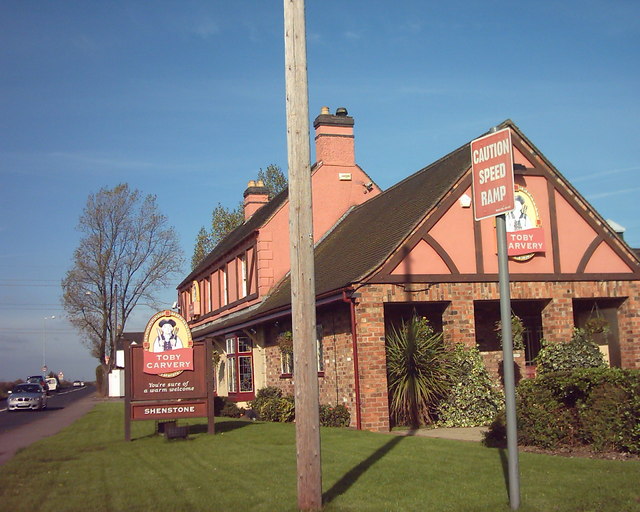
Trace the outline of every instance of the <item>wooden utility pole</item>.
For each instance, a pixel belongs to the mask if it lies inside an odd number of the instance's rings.
[[[305,511],[320,510],[322,503],[322,485],[321,470],[317,365],[313,225],[310,162],[310,148],[304,0],[284,0],[285,61],[287,134],[289,181],[289,207],[293,339],[294,357],[296,425],[297,475],[298,508]]]

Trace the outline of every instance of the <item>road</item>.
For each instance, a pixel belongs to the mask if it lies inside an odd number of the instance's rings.
[[[15,411],[10,412],[6,410],[6,401],[0,405],[0,435],[14,428],[20,427],[42,419],[50,419],[52,415],[58,411],[67,407],[77,400],[95,393],[95,387],[90,385],[79,388],[65,388],[58,392],[51,392],[48,396],[48,404],[47,408],[41,411]]]
[[[0,466],[6,462],[21,448],[25,447],[42,438],[55,434],[92,409],[96,402],[93,398],[96,390],[94,386],[89,385],[82,388],[67,388],[57,393],[52,393],[49,397],[47,409],[40,411],[22,411],[8,412],[4,402],[0,411]]]

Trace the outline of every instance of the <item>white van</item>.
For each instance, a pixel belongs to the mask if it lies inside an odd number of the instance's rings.
[[[58,387],[58,381],[55,377],[50,377],[45,379],[48,386],[49,391],[57,391]]]

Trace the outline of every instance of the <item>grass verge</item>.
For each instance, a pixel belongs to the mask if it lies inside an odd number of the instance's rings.
[[[154,422],[132,422],[132,443],[123,441],[123,407],[121,403],[103,403],[70,427],[21,451],[0,469],[0,511],[174,511],[296,511],[295,427],[291,424],[251,422],[221,418],[216,419],[216,436],[207,435],[205,423],[192,422],[189,439],[171,441],[154,434]],[[486,448],[477,443],[387,435],[341,429],[322,428],[323,499],[325,511],[510,511],[506,479],[507,454],[503,450]],[[521,511],[530,511],[640,511],[640,461],[607,461],[520,453]]]

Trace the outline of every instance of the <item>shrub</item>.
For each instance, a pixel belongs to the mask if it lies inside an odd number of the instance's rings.
[[[387,371],[390,399],[390,410],[392,418],[397,424],[407,424],[416,428],[422,423],[431,423],[433,413],[438,402],[448,391],[454,370],[449,353],[444,346],[441,333],[436,333],[428,323],[427,319],[414,316],[407,322],[403,322],[399,329],[392,328],[386,339],[387,359]]]
[[[467,347],[458,343],[451,352],[451,360],[456,370],[451,381],[450,391],[437,407],[438,425],[445,427],[460,427],[481,426],[489,424],[504,404],[504,397],[501,391],[496,390],[484,364],[482,357],[477,347]]]
[[[282,390],[273,386],[258,389],[255,400],[251,401],[250,405],[257,418],[263,421],[278,422],[292,422],[295,418],[295,398],[291,395],[283,396]],[[330,405],[320,405],[319,413],[321,426],[325,426],[344,427],[350,425],[350,415],[348,409],[343,405],[332,406]]]
[[[249,402],[249,406],[255,413],[261,420],[261,410],[263,406],[268,400],[282,397],[282,390],[274,386],[269,386],[259,389],[256,393],[256,397],[253,401]]]
[[[232,401],[225,397],[216,396],[214,399],[214,412],[215,416],[222,416],[226,417],[237,418],[241,417],[244,413],[244,409],[238,407],[235,402]]]
[[[295,417],[295,406],[294,397],[290,395],[282,397],[274,397],[266,399],[265,400],[258,414],[258,418],[264,421],[279,422],[292,422]]]
[[[350,423],[350,414],[347,408],[341,404],[334,406],[326,404],[328,405],[320,405],[320,422],[321,426],[330,427],[348,427]]]
[[[555,449],[567,446],[588,445],[595,451],[622,451],[640,454],[640,371],[611,368],[591,368],[545,374],[534,379],[521,381],[516,390],[517,402],[516,409],[519,441],[523,444]],[[484,441],[494,444],[504,438],[504,418],[498,414]]]
[[[622,372],[618,371],[608,379],[594,387],[589,397],[580,408],[580,419],[582,427],[583,442],[591,444],[596,451],[624,451],[632,453],[640,453],[640,372]]]
[[[512,348],[515,350],[525,350],[524,339],[524,333],[525,329],[522,320],[516,315],[512,313],[511,317],[512,337]],[[495,324],[495,328],[494,330],[497,334],[500,345],[502,348],[502,322],[498,320]]]
[[[593,341],[591,332],[583,329],[574,329],[572,340],[568,343],[550,343],[543,340],[542,344],[542,348],[536,358],[537,370],[537,374],[542,374],[556,371],[569,370],[579,368],[593,368],[606,367],[604,357],[597,344]]]
[[[573,444],[576,437],[576,428],[574,415],[571,409],[566,407],[553,390],[533,380],[525,380],[518,386],[516,403],[518,434],[519,441],[523,444],[549,448]]]

